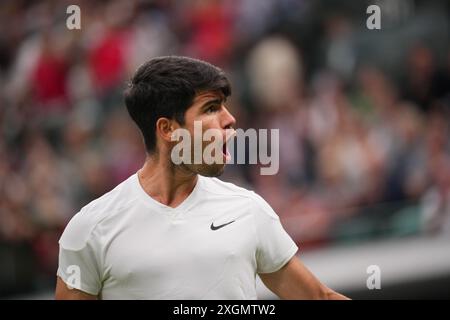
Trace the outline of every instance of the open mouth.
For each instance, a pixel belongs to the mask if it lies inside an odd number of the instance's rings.
[[[231,156],[228,150],[227,145],[227,143],[226,140],[222,146],[222,150],[223,156],[226,162],[228,162],[231,157]]]
[[[226,162],[229,162],[231,159],[231,155],[229,151],[228,150],[227,145],[228,141],[230,141],[236,134],[237,133],[233,130],[231,133],[227,133],[225,141],[222,146],[222,151],[224,159],[225,157]]]
[[[226,155],[228,150],[227,151],[226,143],[227,142],[225,142],[222,147],[222,152],[225,156]]]

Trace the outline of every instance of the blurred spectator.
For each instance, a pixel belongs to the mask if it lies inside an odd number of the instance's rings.
[[[417,44],[411,48],[408,59],[407,70],[407,76],[406,80],[403,84],[404,98],[417,104],[422,110],[426,111],[432,108],[437,99],[444,97],[448,93],[449,81],[450,81],[448,68],[442,70],[436,67],[436,60],[431,50],[423,44]]]

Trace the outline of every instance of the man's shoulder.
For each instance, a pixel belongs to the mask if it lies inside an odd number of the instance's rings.
[[[112,213],[118,211],[127,206],[134,200],[132,187],[131,186],[133,175],[119,184],[114,188],[108,192],[99,197],[100,198],[95,199],[83,207],[80,212],[90,212],[92,217],[97,220],[101,220],[104,216],[106,214],[110,215]]]
[[[220,195],[229,196],[234,196],[238,197],[251,198],[255,195],[254,191],[242,187],[230,182],[226,182],[217,178],[203,177],[202,175],[202,184],[204,187],[203,189],[207,192]]]
[[[129,202],[132,195],[134,194],[132,186],[132,180],[135,176],[133,175],[122,182],[115,187],[98,198],[90,202],[86,207],[90,207],[93,210],[108,210],[122,206]]]
[[[128,207],[134,200],[133,196],[130,193],[130,177],[118,185],[113,189],[100,197],[92,201],[83,207],[71,219],[65,229],[60,241],[60,243],[70,247],[73,251],[84,246],[93,231],[101,222],[107,218],[111,218]]]
[[[205,186],[204,190],[208,192],[225,196],[234,197],[239,197],[248,200],[249,205],[254,208],[256,213],[264,213],[274,218],[278,219],[278,217],[269,204],[259,194],[252,190],[242,187],[230,182],[226,182],[221,180],[217,178],[212,178],[202,177]]]

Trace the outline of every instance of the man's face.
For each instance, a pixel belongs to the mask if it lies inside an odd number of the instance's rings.
[[[191,136],[192,149],[191,154],[193,160],[196,145],[194,140],[198,139],[202,140],[201,149],[196,151],[202,153],[202,163],[195,163],[195,160],[189,163],[183,163],[182,166],[191,172],[205,176],[211,177],[220,176],[223,172],[227,158],[230,156],[226,147],[226,143],[230,138],[233,127],[235,123],[235,119],[227,109],[225,105],[225,97],[221,91],[209,91],[197,94],[193,102],[192,106],[188,108],[185,114],[185,125],[182,127],[188,130]],[[207,164],[203,156],[203,152],[207,146],[212,142],[208,141],[203,141],[202,136],[198,137],[199,133],[204,134],[208,129],[216,130],[216,134],[220,134],[221,138],[220,155],[213,155],[222,158],[220,163]],[[194,123],[197,123],[197,130],[194,130]],[[201,127],[201,133],[198,129],[199,124]],[[198,142],[197,146],[201,145]]]

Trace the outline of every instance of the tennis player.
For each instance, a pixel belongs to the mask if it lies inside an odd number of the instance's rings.
[[[141,169],[111,191],[82,208],[70,221],[60,239],[59,264],[57,272],[56,299],[256,299],[255,281],[257,273],[266,286],[282,299],[347,299],[323,284],[309,271],[295,255],[298,248],[283,228],[277,215],[262,198],[253,192],[215,178],[223,172],[225,163],[188,163],[174,164],[171,152],[175,145],[172,134],[178,129],[185,129],[194,134],[194,121],[201,121],[202,130],[217,129],[223,136],[223,159],[229,158],[226,143],[235,120],[224,104],[231,92],[229,82],[222,70],[206,62],[185,57],[170,56],[151,59],[137,70],[125,93],[125,101],[129,114],[141,131],[145,145],[147,157]]]

